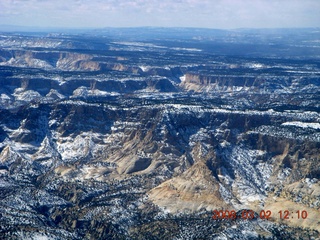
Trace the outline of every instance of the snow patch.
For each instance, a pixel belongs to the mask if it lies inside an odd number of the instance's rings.
[[[311,123],[296,121],[292,121],[294,122],[286,122],[281,124],[281,125],[286,126],[294,126],[303,128],[307,128],[320,129],[320,123]]]
[[[185,82],[186,79],[186,75],[184,75],[180,77],[181,82]]]
[[[25,101],[29,102],[36,99],[40,99],[42,96],[38,92],[31,90],[23,91],[25,90],[21,88],[17,88],[14,93],[13,96],[17,99],[15,100]]]
[[[146,72],[152,68],[149,66],[142,65],[144,66],[139,66],[142,71],[145,72]]]

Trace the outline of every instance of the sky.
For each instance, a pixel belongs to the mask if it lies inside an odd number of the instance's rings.
[[[42,27],[90,28],[156,26],[161,27],[196,27],[226,29],[243,28],[265,28],[320,27],[320,0],[118,0],[8,0],[0,0],[0,25],[8,25]]]

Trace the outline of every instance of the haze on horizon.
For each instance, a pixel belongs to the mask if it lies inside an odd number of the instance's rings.
[[[49,0],[0,0],[0,25],[8,25],[42,27],[90,28],[155,26],[162,27],[194,27],[227,29],[238,28],[289,28],[320,27],[320,0],[314,0],[240,0],[125,0],[120,1],[114,0],[57,0],[53,1]]]

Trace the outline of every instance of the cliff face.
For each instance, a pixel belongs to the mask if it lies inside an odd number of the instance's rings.
[[[83,54],[74,53],[66,52],[62,53],[54,52],[25,51],[24,51],[4,51],[0,54],[2,57],[2,61],[1,65],[6,66],[23,67],[36,68],[48,70],[55,70],[53,69],[68,71],[96,71],[100,70],[100,66],[98,62],[91,61],[93,57],[89,55]]]
[[[60,53],[60,54],[59,58],[55,64],[56,68],[61,70],[70,71],[96,71],[100,70],[101,67],[99,63],[91,60],[93,57],[87,54],[70,53],[66,52],[68,53]]]
[[[240,77],[234,76],[227,77],[219,76],[201,75],[194,73],[187,73],[185,76],[185,82],[188,83],[194,83],[194,84],[207,86],[211,84],[215,84],[223,88],[226,87],[230,86],[243,87],[253,87],[255,82],[255,78],[248,76],[238,76]]]
[[[182,78],[182,82],[180,83],[180,87],[186,91],[203,92],[211,92],[234,93],[248,92],[251,93],[269,93],[273,92],[292,93],[296,91],[299,87],[305,86],[309,84],[314,84],[318,85],[319,79],[318,77],[313,78],[310,83],[310,77],[292,76],[278,76],[261,74],[261,75],[250,74],[244,75],[234,75],[230,74],[226,75],[215,74],[213,69],[213,72],[205,74],[197,73],[191,73],[187,72]]]

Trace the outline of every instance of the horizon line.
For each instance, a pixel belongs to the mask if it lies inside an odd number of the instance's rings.
[[[28,32],[36,30],[40,31],[40,32],[48,30],[77,30],[75,31],[84,30],[93,30],[116,29],[137,29],[141,28],[150,29],[192,29],[215,30],[228,31],[241,30],[281,30],[290,29],[294,30],[305,29],[320,29],[320,27],[250,27],[228,28],[216,28],[200,27],[178,26],[126,26],[116,27],[112,26],[98,27],[77,27],[55,26],[30,26],[16,25],[4,24],[0,24],[0,31],[11,32],[20,32],[18,31]],[[11,30],[8,28],[14,28]]]

